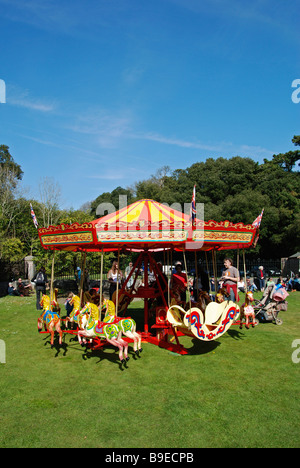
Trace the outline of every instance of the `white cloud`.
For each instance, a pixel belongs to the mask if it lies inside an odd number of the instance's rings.
[[[31,96],[29,90],[21,90],[18,86],[14,85],[7,85],[7,104],[19,107],[27,108],[27,109],[41,112],[46,113],[52,112],[56,110],[57,105],[53,100],[52,102],[46,99],[37,98]]]
[[[197,149],[201,149],[211,151],[215,151],[219,150],[219,147],[214,145],[209,145],[202,143],[179,139],[174,137],[170,138],[169,137],[165,137],[161,135],[153,133],[147,133],[143,134],[137,135],[132,135],[134,138],[148,140],[160,143],[168,144],[169,145],[173,145],[185,148]]]
[[[114,114],[102,109],[95,109],[82,114],[78,116],[75,123],[66,127],[76,133],[80,133],[94,136],[96,142],[100,147],[109,148],[115,148],[119,143],[120,139],[127,137],[130,132],[131,124],[131,117],[125,112],[121,111],[115,114]]]
[[[259,146],[242,144],[242,145],[230,142],[216,142],[215,144],[211,144],[202,142],[185,140],[174,137],[167,137],[153,133],[147,133],[143,134],[130,135],[133,138],[147,140],[165,144],[172,145],[184,148],[208,151],[214,153],[218,153],[218,156],[228,155],[233,156],[237,155],[241,156],[258,157],[266,157],[274,155],[274,151]]]
[[[43,112],[52,112],[55,108],[56,107],[52,104],[47,104],[37,100],[23,99],[17,99],[12,98],[8,99],[7,103],[15,106],[22,107],[32,110],[35,110]]]

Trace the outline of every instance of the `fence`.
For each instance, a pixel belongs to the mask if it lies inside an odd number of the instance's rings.
[[[261,264],[264,268],[265,275],[278,276],[281,274],[281,259],[271,259],[265,260],[261,259],[251,260],[250,261],[246,259],[246,272],[247,276],[256,276],[257,270]],[[76,280],[75,274],[73,269],[60,270],[60,273],[55,275],[55,279],[70,280]],[[100,270],[95,268],[90,268],[88,272],[90,280],[100,280]],[[187,266],[188,274],[193,275],[195,272],[195,261],[191,258],[187,258]],[[216,261],[217,272],[217,276],[220,277],[224,268],[223,260]],[[214,271],[211,257],[208,261],[208,265],[209,275],[212,276]],[[240,275],[244,277],[244,271],[243,260],[240,256],[239,267]],[[206,261],[202,258],[201,263],[206,271],[207,268]],[[121,269],[124,273],[127,262],[123,264],[120,262]],[[176,257],[173,261],[173,266],[179,259],[183,264],[183,259]],[[103,279],[106,279],[107,271],[103,272]],[[158,258],[157,261],[160,261],[164,264],[163,259]],[[166,272],[168,268],[166,264],[164,270]],[[234,259],[234,266],[236,266],[236,259]]]
[[[257,260],[250,260],[250,261],[246,259],[245,263],[246,269],[246,276],[256,276],[257,271],[259,266],[263,266],[265,275],[276,276],[280,276],[281,272],[281,259],[271,259],[265,260],[261,259]],[[222,272],[224,269],[224,264],[223,260],[216,262],[217,272],[217,277],[221,276]],[[245,275],[244,274],[244,269],[243,260],[244,259],[240,258],[239,263],[239,271],[241,276]],[[187,267],[189,272],[193,273],[195,271],[195,267],[193,263],[187,261]],[[209,274],[213,276],[213,266],[211,258],[208,262],[208,266]],[[206,261],[202,262],[202,264],[205,269],[207,269]],[[234,266],[237,267],[236,259],[233,259]]]

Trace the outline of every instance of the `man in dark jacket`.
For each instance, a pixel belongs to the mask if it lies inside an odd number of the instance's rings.
[[[40,299],[41,301],[41,293],[46,295],[46,286],[48,286],[48,281],[47,276],[45,272],[45,268],[41,267],[34,277],[33,277],[31,281],[35,283],[36,291],[36,308],[37,310],[41,310]]]

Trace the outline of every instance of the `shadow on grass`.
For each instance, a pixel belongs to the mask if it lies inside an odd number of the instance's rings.
[[[107,352],[107,349],[116,350],[116,348],[110,345],[105,345],[102,349],[94,350],[86,348],[82,355],[82,359],[86,361],[86,360],[94,358],[99,358],[97,364],[104,360],[107,360],[114,364],[119,366],[119,368],[122,372],[126,369],[128,369],[128,364],[133,360],[137,360],[141,358],[141,356],[134,353],[135,352],[128,347],[128,356],[131,360],[124,362],[126,363],[121,363],[117,352]]]
[[[191,348],[187,348],[189,355],[198,355],[205,354],[209,353],[213,351],[219,346],[222,344],[222,341],[217,341],[219,340],[208,342],[202,341],[195,338],[196,339],[192,339],[193,346]],[[243,340],[245,336],[246,335],[239,330],[233,329],[232,328],[227,331],[228,336],[233,339],[236,340]]]
[[[243,340],[245,336],[246,335],[239,330],[234,328],[230,328],[227,332],[229,336],[235,340]]]
[[[192,343],[192,347],[188,348],[189,347],[185,348],[188,350],[188,356],[201,355],[209,353],[213,351],[219,346],[221,345],[221,343],[217,341],[207,342],[201,341],[195,338],[196,339],[191,339]]]
[[[105,345],[102,349],[92,350],[87,346],[81,347],[79,344],[76,336],[70,338],[69,343],[66,343],[65,340],[66,335],[63,335],[63,341],[61,345],[59,343],[59,336],[55,333],[54,339],[54,343],[52,349],[56,349],[56,353],[54,357],[58,357],[62,353],[63,356],[65,356],[70,348],[77,351],[81,352],[83,361],[94,358],[99,358],[97,364],[104,360],[108,360],[114,364],[118,365],[120,370],[123,371],[128,368],[128,361],[121,363],[116,348],[111,345]],[[128,351],[129,362],[136,361],[142,358],[139,352],[137,355],[129,346]],[[48,334],[44,339],[44,346],[51,346],[50,337]],[[113,353],[105,351],[110,348],[110,349],[116,351]]]

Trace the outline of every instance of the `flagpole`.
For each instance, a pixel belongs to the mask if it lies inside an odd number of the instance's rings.
[[[52,263],[51,273],[50,290],[50,309],[52,312],[52,301],[54,300],[53,293],[53,288],[54,276],[54,272],[55,254],[55,250],[53,250]]]

